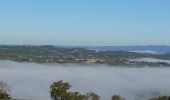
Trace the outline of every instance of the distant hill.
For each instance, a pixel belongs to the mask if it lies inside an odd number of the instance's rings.
[[[156,54],[152,52],[146,53],[137,52],[137,50],[157,50],[158,47],[154,49],[151,47],[146,48],[142,47],[141,48],[133,47],[125,46],[127,47],[106,47],[66,47],[61,46],[63,47],[58,47],[50,45],[32,46],[34,45],[10,45],[12,46],[6,45],[0,45],[0,60],[10,60],[22,62],[28,62],[47,63],[61,63],[59,64],[67,63],[86,64],[104,64],[111,65],[130,66],[170,66],[170,63],[165,62],[162,60],[170,60],[170,54]],[[132,61],[129,59],[136,59],[139,58],[146,58],[161,59],[161,61],[155,62],[136,61]],[[160,49],[160,47],[158,51],[161,50],[166,50],[164,49]]]
[[[62,46],[60,47],[68,48],[72,48],[79,47],[93,50],[98,51],[129,51],[143,53],[141,52],[151,53],[155,53],[153,54],[158,53],[170,53],[170,46],[156,45],[153,45],[149,46]]]

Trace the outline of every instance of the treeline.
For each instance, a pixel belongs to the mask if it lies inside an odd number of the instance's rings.
[[[50,89],[50,95],[52,100],[100,100],[100,96],[92,92],[89,92],[85,94],[82,94],[78,92],[73,92],[69,90],[71,87],[71,86],[68,82],[64,82],[60,80],[61,81],[54,82],[51,84]],[[14,100],[10,95],[10,90],[7,84],[3,82],[0,82],[0,100]],[[161,97],[157,97],[149,99],[150,100],[170,100],[170,96],[159,96]],[[126,100],[126,99],[118,95],[113,95],[111,99],[112,100]],[[16,98],[15,100],[17,100]]]
[[[130,59],[144,57],[154,58],[161,59],[170,60],[170,53],[166,54],[162,54],[156,55],[158,54],[142,53],[133,52],[123,51],[100,51],[96,52],[95,50],[91,50],[83,48],[67,48],[57,47],[50,45],[37,46],[25,45],[10,45],[12,46],[6,45],[0,45],[0,59],[4,59],[18,61],[29,61],[29,58],[36,62],[42,62],[45,58],[44,59],[39,56],[41,56],[45,57],[54,55],[57,56],[68,56],[68,58],[84,58],[82,59],[88,58],[92,58],[90,57],[97,58],[101,58],[107,60],[119,59],[121,58]]]

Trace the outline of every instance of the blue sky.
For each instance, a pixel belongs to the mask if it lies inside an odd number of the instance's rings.
[[[0,44],[28,44],[41,45],[45,44],[58,45],[101,45],[105,45],[109,46],[114,45],[170,45],[170,0],[0,0]]]

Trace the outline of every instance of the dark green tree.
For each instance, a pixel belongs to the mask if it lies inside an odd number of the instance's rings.
[[[63,81],[59,81],[57,82],[52,82],[54,83],[50,86],[50,90],[51,98],[54,100],[67,100],[69,98],[70,94],[68,91],[71,86],[72,85],[68,85],[70,84],[66,82],[65,84]]]
[[[0,99],[11,99],[10,94],[9,95],[10,90],[7,84],[3,82],[0,82]]]
[[[121,96],[117,95],[113,95],[115,96],[112,96],[112,100],[124,100]]]
[[[99,100],[100,97],[96,94],[92,92],[90,92],[85,95],[83,95],[78,92],[73,92],[69,91],[69,90],[71,86],[70,84],[66,82],[66,83],[62,81],[57,81],[59,82],[52,82],[54,83],[50,86],[50,90],[51,98],[54,100]]]
[[[81,94],[78,92],[70,92],[69,94],[69,98],[66,100],[87,100],[86,96]]]
[[[170,100],[170,96],[160,96],[160,97],[148,99],[151,100]]]

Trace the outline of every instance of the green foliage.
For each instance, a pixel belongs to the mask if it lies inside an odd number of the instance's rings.
[[[112,96],[112,100],[124,100],[121,96],[117,95],[113,95],[115,96]]]
[[[50,90],[51,98],[54,100],[99,100],[100,97],[96,94],[92,92],[90,92],[85,95],[83,95],[78,92],[70,92],[69,89],[71,86],[72,85],[68,85],[70,84],[66,82],[65,84],[63,81],[59,81],[57,82],[52,82],[54,83],[50,86]]]
[[[11,98],[9,94],[10,91],[7,84],[3,82],[0,82],[0,99],[11,99]]]
[[[170,100],[170,96],[160,96],[160,97],[148,99],[151,100]]]
[[[85,95],[80,94],[79,92],[70,92],[69,94],[69,98],[66,100],[87,100]]]
[[[100,98],[101,97],[96,94],[92,92],[88,92],[90,93],[86,93],[87,100],[99,100]]]
[[[57,82],[52,82],[54,83],[50,86],[50,90],[51,98],[54,100],[67,100],[67,97],[68,99],[70,95],[68,91],[71,86],[70,87],[69,83],[64,83],[63,81],[59,81]]]

